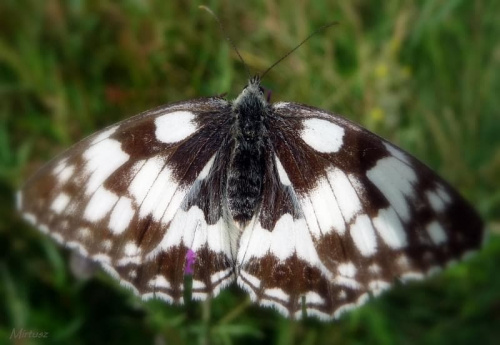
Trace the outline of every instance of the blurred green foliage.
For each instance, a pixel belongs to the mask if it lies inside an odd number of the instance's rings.
[[[353,120],[410,151],[456,186],[480,210],[490,231],[490,239],[479,255],[425,282],[400,286],[335,322],[323,323],[310,319],[299,322],[288,321],[272,310],[255,307],[237,287],[229,288],[213,301],[174,307],[159,301],[142,302],[103,273],[90,280],[78,280],[68,271],[68,253],[19,219],[14,207],[14,192],[31,173],[53,156],[90,133],[139,112],[164,103],[228,92],[229,99],[235,97],[247,81],[246,71],[210,16],[198,8],[198,1],[1,0],[0,11],[0,343],[35,344],[237,344],[260,342],[282,344],[498,344],[500,337],[500,183],[500,2],[483,0],[333,1],[264,1],[240,2],[207,0],[205,4],[221,17],[228,35],[233,38],[251,71],[261,72],[286,53],[313,30],[336,19],[341,24],[313,37],[308,43],[273,69],[263,81],[276,100],[291,100],[334,111]],[[49,331],[49,339],[8,340],[13,329]]]

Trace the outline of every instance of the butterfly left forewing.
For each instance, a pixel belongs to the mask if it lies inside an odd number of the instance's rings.
[[[303,300],[306,313],[323,318],[337,317],[343,312],[365,302],[370,294],[375,295],[388,288],[397,279],[411,279],[420,278],[463,256],[480,245],[483,235],[482,222],[473,209],[450,187],[423,164],[379,137],[346,120],[318,109],[291,103],[277,104],[268,122],[271,155],[269,159],[266,177],[268,185],[264,194],[259,215],[255,217],[254,222],[243,234],[238,259],[240,271],[238,281],[260,304],[274,306],[285,315],[301,317]]]
[[[213,293],[217,286],[231,279],[230,265],[231,251],[229,245],[217,244],[214,251],[207,239],[207,230],[220,237],[226,233],[226,225],[222,220],[222,210],[212,207],[220,203],[221,192],[218,188],[210,194],[202,193],[209,179],[213,183],[212,166],[220,158],[217,154],[228,133],[228,102],[215,98],[184,102],[146,112],[95,134],[79,143],[51,162],[30,179],[18,195],[18,206],[24,217],[34,225],[60,242],[78,250],[83,255],[99,262],[106,270],[145,297],[157,296],[172,302],[182,302],[184,273],[193,274],[196,283],[200,293],[192,297],[202,298]],[[201,268],[200,262],[211,267],[218,275],[212,283],[210,272]],[[191,261],[186,273],[186,260],[189,256]]]

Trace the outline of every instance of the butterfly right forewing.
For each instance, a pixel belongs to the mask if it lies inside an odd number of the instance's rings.
[[[109,272],[144,297],[157,296],[171,302],[182,302],[183,280],[186,268],[186,256],[193,255],[189,270],[200,293],[194,298],[205,298],[218,286],[232,280],[230,242],[223,238],[227,232],[226,223],[222,221],[223,211],[220,201],[223,193],[221,181],[217,181],[221,171],[212,172],[213,163],[225,158],[217,154],[229,132],[231,118],[227,114],[230,108],[225,100],[212,98],[179,103],[144,113],[90,136],[51,162],[26,183],[18,196],[18,206],[26,219],[58,241],[78,250],[82,255],[98,262]],[[220,242],[215,245],[208,240],[218,236]],[[208,183],[211,187],[211,193],[206,193]],[[224,169],[224,165],[218,165],[218,169]]]

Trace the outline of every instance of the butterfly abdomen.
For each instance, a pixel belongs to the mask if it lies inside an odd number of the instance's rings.
[[[251,219],[257,206],[261,199],[262,189],[262,183],[264,171],[263,167],[264,161],[261,149],[256,147],[250,148],[245,148],[241,147],[236,147],[231,164],[228,179],[227,189],[228,193],[229,208],[232,216],[235,221],[245,223]]]
[[[264,174],[265,160],[264,141],[265,143],[265,128],[263,123],[267,109],[267,104],[264,100],[258,84],[254,84],[250,83],[242,94],[233,104],[233,112],[236,119],[233,130],[233,137],[235,144],[229,170],[227,186],[229,206],[233,219],[238,222],[245,223],[251,219],[261,199],[262,193],[262,183]]]

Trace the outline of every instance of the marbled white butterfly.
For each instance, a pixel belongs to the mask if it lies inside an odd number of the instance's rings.
[[[288,317],[300,318],[304,313],[324,319],[336,318],[345,311],[364,303],[370,295],[377,295],[396,281],[422,278],[479,247],[483,236],[483,223],[469,204],[444,181],[417,160],[378,136],[343,118],[320,109],[294,103],[269,104],[257,77],[253,77],[237,99],[231,102],[219,97],[186,101],[154,109],[105,129],[85,139],[48,164],[30,179],[18,195],[18,207],[26,220],[58,241],[101,264],[103,268],[145,299],[156,297],[171,303],[183,303],[184,275],[192,274],[192,298],[199,301],[214,296],[234,281],[259,305],[273,307]]]

